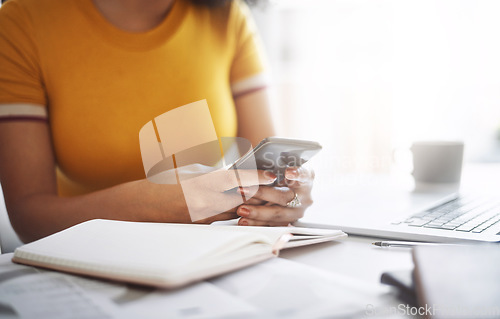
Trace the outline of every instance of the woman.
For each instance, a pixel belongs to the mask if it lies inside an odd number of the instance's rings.
[[[225,2],[216,7],[182,0],[8,0],[0,10],[0,177],[11,222],[22,241],[31,241],[90,219],[99,218],[138,221],[171,222],[191,222],[180,186],[154,184],[145,179],[137,137],[140,127],[156,116],[179,106],[202,99],[207,100],[218,136],[238,136],[246,138],[256,145],[262,138],[273,135],[263,74],[264,70],[253,26],[246,6],[239,2]],[[300,218],[311,201],[312,172],[303,168],[289,168],[286,173],[289,187],[273,187],[264,172],[259,172],[260,187],[254,198],[233,210],[202,221],[206,223],[240,217],[239,225],[286,225]],[[214,188],[208,181],[200,184],[200,205],[208,209],[224,196],[232,196],[222,191],[236,186],[229,183]],[[297,196],[303,204],[299,207],[286,207]]]

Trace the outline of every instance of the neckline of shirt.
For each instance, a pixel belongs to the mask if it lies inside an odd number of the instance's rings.
[[[102,14],[94,4],[92,0],[74,0],[90,21],[93,28],[109,42],[122,48],[134,51],[143,51],[155,48],[169,40],[175,33],[181,24],[187,10],[187,0],[175,0],[170,11],[160,24],[150,30],[142,32],[131,32],[120,29],[108,21]]]

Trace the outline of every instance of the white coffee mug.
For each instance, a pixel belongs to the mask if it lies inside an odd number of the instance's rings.
[[[410,149],[412,154],[413,162],[413,170],[412,174],[416,183],[437,184],[445,184],[459,183],[461,178],[464,148],[464,143],[460,141],[421,141],[413,143]]]

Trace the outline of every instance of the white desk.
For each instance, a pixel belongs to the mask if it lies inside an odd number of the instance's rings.
[[[341,243],[324,243],[309,247],[301,247],[291,250],[286,250],[281,253],[280,257],[288,259],[338,274],[346,275],[352,277],[374,284],[378,284],[382,273],[386,271],[412,269],[413,265],[411,257],[411,249],[404,248],[394,249],[389,249],[376,247],[370,244],[378,239],[373,238],[356,236],[351,236]]]
[[[351,236],[340,243],[332,242],[286,250],[281,253],[282,258],[315,268],[339,277],[354,278],[370,289],[379,284],[381,274],[386,271],[412,269],[411,250],[405,248],[393,249],[379,248],[370,244],[377,239],[357,236]],[[470,165],[465,168],[463,179],[463,189],[467,190],[479,187],[489,188],[498,187],[499,181],[495,181],[500,175],[500,165],[493,165]],[[376,307],[385,308],[390,306],[396,307],[401,303],[392,295],[381,293],[380,301],[369,296],[360,295],[358,304],[371,304]],[[330,206],[331,192],[328,188],[323,188],[324,193],[318,195],[315,205],[314,214],[334,214]],[[415,196],[403,187],[400,194],[405,194],[404,199],[395,206],[387,205],[393,209],[402,209],[420,202],[411,199]],[[182,290],[169,294],[169,298],[174,298],[176,303],[189,302],[188,297],[183,297],[186,291]],[[355,200],[356,184],[350,189],[343,190],[351,193],[351,198]],[[349,198],[344,198],[344,202],[338,207],[349,209]],[[372,191],[375,195],[382,194],[380,190],[380,180],[376,180],[377,190]],[[356,201],[352,201],[353,209],[362,209],[363,205]],[[370,190],[370,183],[365,183],[360,191],[365,192]],[[378,318],[386,318],[386,315],[378,316],[365,316],[361,314],[355,317]],[[411,316],[394,315],[389,318],[411,318]],[[5,255],[0,258],[0,264],[5,261]],[[241,318],[238,316],[230,318]]]
[[[303,247],[282,252],[281,257],[322,269],[327,271],[360,279],[369,283],[378,284],[382,273],[386,271],[412,269],[413,265],[410,248],[382,248],[376,247],[370,244],[380,239],[357,236],[349,236],[343,243],[326,243],[310,247]],[[350,178],[345,178],[346,183],[341,191],[343,195],[336,194],[323,190],[318,191],[316,195],[320,198],[315,201],[314,220],[321,220],[321,214],[334,214],[336,209],[352,209],[358,211],[365,209],[372,211],[379,209],[407,210],[422,204],[421,194],[410,192],[413,186],[400,176],[394,176],[390,179],[386,176],[373,176],[362,179],[364,182],[359,185],[348,182]],[[467,192],[483,190],[488,193],[498,193],[500,186],[500,164],[470,164],[465,166],[462,178],[461,191]],[[388,200],[385,206],[382,199],[381,207],[372,207],[371,203],[355,199],[363,193],[370,192],[372,185],[376,185],[378,189],[373,189],[371,197],[378,194]],[[401,197],[391,202],[392,195],[379,186],[385,183],[390,186],[385,190],[396,191],[396,195]],[[343,198],[343,203],[334,203],[336,197]],[[394,298],[393,305],[395,306],[401,302]]]
[[[351,210],[357,212],[366,211],[375,212],[372,217],[376,219],[376,212],[382,210],[392,210],[403,213],[412,208],[417,208],[424,204],[423,198],[429,196],[411,192],[412,186],[407,178],[397,175],[392,177],[368,175],[362,178],[354,176],[344,177],[341,183],[338,183],[330,188],[322,184],[323,189],[315,189],[315,203],[310,213],[315,215],[310,218],[306,215],[304,219],[314,221],[321,220],[321,214],[334,214],[338,210]],[[281,257],[293,260],[329,271],[354,277],[373,283],[379,283],[381,273],[389,270],[406,269],[411,269],[413,265],[411,258],[411,250],[406,248],[394,249],[385,249],[374,247],[371,243],[380,239],[356,236],[350,236],[342,244],[328,243],[310,247],[304,247],[282,252]],[[470,164],[465,166],[462,179],[461,191],[468,192],[481,190],[497,193],[500,188],[500,164]],[[377,199],[378,207],[374,207],[370,200],[365,198]],[[441,189],[436,198],[447,192]]]

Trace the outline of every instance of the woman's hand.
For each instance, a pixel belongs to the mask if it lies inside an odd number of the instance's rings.
[[[244,202],[242,196],[233,190],[242,187],[254,187],[255,191],[261,185],[269,185],[274,183],[276,179],[274,175],[262,170],[238,170],[238,175],[236,175],[236,171],[223,169],[215,170],[212,167],[196,164],[172,170],[168,170],[148,178],[149,181],[158,184],[175,185],[180,181],[181,188],[190,222],[203,223],[208,223],[219,220],[238,218],[236,214],[236,208]],[[255,199],[250,199],[248,202],[261,205],[262,201]]]
[[[313,203],[311,193],[314,177],[314,172],[310,169],[303,167],[291,167],[286,169],[285,176],[284,185],[274,186],[269,186],[261,185],[256,193],[251,199],[259,204],[253,205],[250,201],[238,207],[237,213],[241,218],[237,224],[244,226],[248,225],[257,226],[286,226],[294,222],[303,217],[305,210]],[[296,195],[301,205],[297,207],[290,207],[286,205],[295,199]],[[244,188],[240,190],[243,194],[252,192],[249,188]]]

